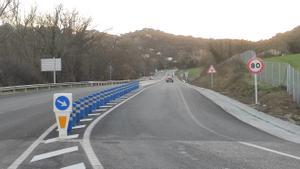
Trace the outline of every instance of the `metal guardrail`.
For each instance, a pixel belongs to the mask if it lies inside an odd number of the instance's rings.
[[[16,86],[0,87],[0,95],[5,94],[15,93],[20,92],[37,91],[42,90],[49,90],[57,88],[62,88],[71,87],[69,88],[78,87],[88,87],[99,86],[110,85],[126,83],[132,81],[130,80],[115,80],[113,81],[94,81],[76,82],[71,82],[59,83],[53,84],[55,83],[43,84],[24,85]]]

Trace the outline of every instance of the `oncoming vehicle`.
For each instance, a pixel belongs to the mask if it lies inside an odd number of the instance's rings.
[[[169,83],[173,83],[174,82],[172,78],[171,77],[167,77],[166,82]]]

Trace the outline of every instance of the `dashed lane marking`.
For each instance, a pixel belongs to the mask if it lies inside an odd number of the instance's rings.
[[[42,154],[41,154],[34,156],[30,162],[33,162],[49,158],[57,156],[64,154],[73,152],[78,151],[78,146],[73,146],[75,147],[71,147],[67,148],[54,151]]]
[[[61,168],[62,169],[86,169],[85,165],[83,164],[85,163],[79,163],[77,164],[76,164],[68,166]]]
[[[53,138],[52,138],[44,141],[45,144],[56,142],[62,140],[61,138],[57,137]],[[69,135],[63,138],[64,140],[67,139],[75,139],[79,137],[79,134],[74,134],[76,135]]]

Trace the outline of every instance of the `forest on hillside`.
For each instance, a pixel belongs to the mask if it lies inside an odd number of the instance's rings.
[[[62,58],[62,71],[57,73],[58,82],[77,81],[84,81],[109,80],[109,68],[112,67],[112,79],[132,79],[151,74],[156,70],[172,68],[185,68],[208,64],[219,63],[236,54],[249,50],[254,50],[260,55],[266,56],[294,53],[300,53],[300,26],[294,29],[285,33],[278,34],[271,39],[254,42],[244,40],[226,39],[209,39],[197,38],[189,36],[177,36],[157,30],[145,28],[145,29],[120,35],[112,35],[107,33],[92,29],[92,22],[91,18],[84,18],[75,10],[70,11],[65,9],[62,5],[57,6],[52,13],[39,14],[36,7],[32,7],[31,12],[23,16],[17,0],[1,0],[0,7],[0,17],[1,21],[0,30],[0,86],[18,85],[40,83],[52,83],[52,74],[48,72],[41,72],[40,63],[40,58]]]

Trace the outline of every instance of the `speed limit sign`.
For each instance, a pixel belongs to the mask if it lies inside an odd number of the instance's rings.
[[[255,59],[250,59],[247,64],[247,67],[249,71],[253,74],[257,74],[261,72],[264,68],[264,64],[262,59],[258,58],[253,58]]]

